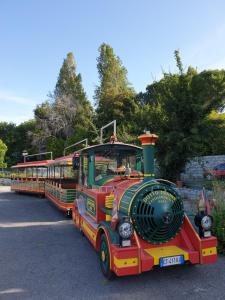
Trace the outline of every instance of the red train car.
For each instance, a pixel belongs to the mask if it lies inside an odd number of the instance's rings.
[[[74,155],[64,156],[56,159],[48,164],[48,178],[46,182],[45,192],[45,196],[55,205],[61,210],[67,213],[67,215],[71,215],[72,208],[76,193],[76,185],[78,182],[78,171],[73,170],[72,164],[72,160]]]
[[[40,195],[44,195],[45,193],[45,182],[47,178],[47,168],[48,164],[52,162],[52,160],[41,160],[43,161],[38,161],[19,163],[11,168],[11,190],[13,191],[27,193],[32,193]]]
[[[100,263],[103,274],[109,279],[113,274],[120,276],[138,274],[151,270],[156,266],[163,267],[187,263],[192,264],[203,264],[215,262],[217,258],[217,239],[211,235],[212,218],[205,212],[198,216],[199,235],[196,231],[184,211],[182,199],[172,184],[166,181],[155,179],[154,174],[154,148],[157,136],[153,134],[147,133],[139,137],[142,147],[117,142],[114,135],[111,142],[88,147],[80,151],[79,160],[75,168],[80,171],[76,197],[73,208],[73,220],[76,227],[84,233],[99,254]]]

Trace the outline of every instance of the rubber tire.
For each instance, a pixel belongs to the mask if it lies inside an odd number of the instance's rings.
[[[101,236],[99,252],[100,266],[103,274],[108,280],[112,279],[114,274],[113,273],[110,269],[110,255],[109,248],[106,236],[107,235],[103,234]],[[102,251],[104,251],[105,255],[105,261],[102,260]]]
[[[66,214],[67,218],[72,218],[72,210],[67,210]]]

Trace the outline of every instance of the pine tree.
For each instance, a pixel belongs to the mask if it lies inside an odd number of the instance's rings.
[[[93,116],[93,110],[91,105],[87,98],[86,94],[83,88],[81,75],[76,73],[76,65],[74,57],[72,53],[68,53],[66,59],[64,59],[53,94],[50,96],[50,100],[44,103],[35,110],[35,114],[37,123],[36,128],[36,140],[40,142],[40,137],[45,147],[50,148],[55,148],[61,151],[68,142],[73,142],[80,138],[89,134],[95,130],[92,120]],[[61,150],[58,146],[54,147],[54,145],[58,145],[58,140],[60,140]]]
[[[96,110],[97,116],[97,123],[99,127],[106,123],[116,119],[119,125],[120,123],[122,127],[127,127],[128,123],[132,121],[132,116],[137,108],[135,101],[135,92],[133,88],[131,88],[127,78],[127,69],[123,66],[119,57],[115,55],[112,47],[104,43],[99,47],[99,56],[97,59],[97,67],[99,75],[100,84],[95,91],[95,96],[97,108]]]
[[[54,94],[54,98],[56,99],[60,97],[68,96],[72,96],[74,99],[74,101],[78,101],[83,104],[88,102],[87,98],[82,85],[82,81],[81,74],[76,74],[76,64],[73,53],[71,53],[71,52],[67,54],[67,58],[63,60],[63,64],[60,70],[57,82],[55,87]]]

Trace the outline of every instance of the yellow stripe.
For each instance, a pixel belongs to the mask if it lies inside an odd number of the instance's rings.
[[[107,214],[106,215],[106,221],[111,221],[112,220],[112,216]]]
[[[145,174],[143,175],[147,177],[151,176],[155,176],[155,174]]]
[[[95,234],[84,221],[83,219],[82,222],[82,226],[89,235],[95,242],[96,240],[96,235]]]
[[[154,258],[154,265],[158,265],[159,263],[160,258],[172,256],[183,255],[185,261],[189,259],[189,253],[180,248],[175,246],[167,246],[165,247],[159,247],[155,248],[145,249],[146,252]]]
[[[142,143],[142,145],[155,145],[155,143]]]
[[[202,249],[202,256],[208,256],[217,254],[217,248],[215,247],[210,247],[212,248],[208,248]]]
[[[118,258],[114,256],[114,263],[117,268],[133,267],[138,265],[138,258],[134,257],[135,258],[118,259]]]

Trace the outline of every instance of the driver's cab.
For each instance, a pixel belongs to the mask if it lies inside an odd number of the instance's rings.
[[[105,184],[109,181],[115,180],[116,178],[120,179],[124,177],[138,177],[142,176],[142,148],[137,146],[120,143],[107,143],[89,147],[80,151],[79,162],[78,164],[78,158],[74,158],[74,167],[77,168],[79,167],[79,183],[81,186],[85,186],[89,188],[93,188],[101,186]]]

